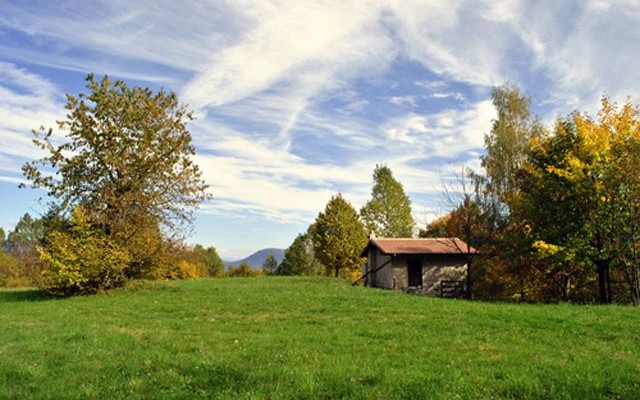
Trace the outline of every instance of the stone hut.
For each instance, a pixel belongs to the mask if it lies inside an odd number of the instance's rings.
[[[465,295],[467,274],[467,260],[477,251],[458,238],[380,238],[372,235],[361,256],[369,258],[364,268],[363,275],[365,286],[377,287],[423,294],[431,296],[448,297],[461,297]]]

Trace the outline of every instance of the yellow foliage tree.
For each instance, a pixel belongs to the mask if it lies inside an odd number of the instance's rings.
[[[125,280],[124,270],[130,260],[129,254],[106,236],[102,230],[93,227],[83,211],[79,207],[72,210],[71,226],[68,231],[52,231],[47,235],[46,246],[37,248],[40,258],[40,262],[47,266],[43,272],[45,290],[52,295],[64,295],[85,294],[98,292],[122,285]]]

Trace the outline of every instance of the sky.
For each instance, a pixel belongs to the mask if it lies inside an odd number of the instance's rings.
[[[44,155],[32,143],[32,129],[54,127],[65,115],[65,93],[83,93],[87,73],[125,80],[128,84],[173,90],[197,117],[189,126],[200,165],[213,197],[196,211],[196,222],[188,242],[216,247],[224,259],[236,260],[264,247],[285,248],[311,224],[333,194],[342,193],[358,210],[370,197],[373,170],[378,163],[389,166],[410,197],[418,227],[449,211],[442,197],[443,183],[464,166],[478,169],[485,136],[495,115],[490,98],[492,87],[506,83],[517,85],[532,97],[532,110],[548,123],[577,109],[595,114],[604,93],[617,101],[640,102],[640,0],[585,1],[419,0],[316,1],[216,0],[209,1],[121,0],[18,1],[0,0],[0,226],[9,231],[26,211],[36,216],[47,208],[43,190],[17,188],[24,179],[20,166]]]

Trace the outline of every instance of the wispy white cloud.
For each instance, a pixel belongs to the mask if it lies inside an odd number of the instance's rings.
[[[396,153],[400,155],[410,155],[415,158],[426,158],[436,156],[445,159],[453,160],[466,154],[470,151],[477,151],[482,148],[484,135],[490,129],[491,121],[495,116],[495,112],[490,101],[486,100],[473,105],[467,109],[448,109],[437,113],[420,115],[413,112],[388,122],[385,131],[391,141],[397,141],[406,142],[406,146]],[[390,142],[389,147],[394,147]]]
[[[407,95],[403,96],[392,96],[389,100],[390,103],[396,105],[401,106],[406,105],[411,107],[415,107],[416,105],[416,96],[412,95]]]
[[[372,68],[384,68],[384,64],[371,65],[367,62],[373,59],[391,61],[394,53],[391,40],[383,35],[382,27],[377,24],[380,9],[374,5],[369,8],[363,7],[364,3],[354,2],[329,1],[316,3],[297,2],[285,5],[257,2],[253,4],[260,16],[260,24],[245,34],[240,42],[214,55],[204,69],[184,87],[183,94],[188,101],[196,107],[215,106],[233,102],[256,94],[276,84],[291,82],[301,83],[306,86],[308,95],[312,96],[322,89],[332,89],[332,83],[335,79],[346,78],[357,73],[364,73]]]
[[[386,162],[414,199],[417,210],[435,210],[434,199],[447,163],[470,162],[482,151],[483,139],[494,116],[488,97],[489,87],[509,80],[535,95],[548,115],[565,114],[572,108],[592,108],[603,91],[617,98],[640,92],[640,70],[635,68],[640,48],[640,4],[635,1],[586,1],[550,2],[474,0],[402,0],[285,2],[256,0],[175,3],[167,0],[89,2],[75,1],[43,5],[25,2],[3,4],[0,29],[21,36],[21,40],[0,42],[0,134],[7,148],[0,148],[3,170],[13,161],[36,156],[29,131],[41,125],[52,126],[63,114],[60,82],[26,70],[34,65],[79,72],[96,71],[174,88],[199,116],[192,127],[199,160],[216,199],[200,212],[215,216],[250,215],[267,220],[303,225],[311,220],[334,192],[343,191],[359,207],[368,197],[374,164]],[[397,66],[411,60],[411,70]]]
[[[32,143],[33,136],[31,132],[41,126],[54,126],[60,111],[58,102],[60,96],[55,85],[48,80],[10,63],[0,61],[0,136],[3,144],[0,148],[0,158],[2,162],[2,169],[19,175],[20,167],[24,161],[41,157],[42,153]]]

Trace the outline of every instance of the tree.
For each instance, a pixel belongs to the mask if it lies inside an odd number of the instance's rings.
[[[274,255],[273,254],[269,254],[266,258],[262,266],[262,270],[263,274],[268,276],[271,275],[275,275],[278,267],[278,263]]]
[[[632,300],[636,297],[638,269],[638,213],[640,188],[635,173],[640,171],[640,131],[639,110],[628,103],[620,109],[605,97],[597,119],[576,111],[567,119],[558,123],[554,134],[541,137],[532,143],[531,158],[523,173],[523,216],[531,222],[531,235],[535,240],[536,249],[552,261],[550,272],[558,271],[565,279],[565,299],[568,299],[571,278],[585,276],[595,269],[597,276],[597,292],[600,303],[608,303],[613,300],[612,267],[626,268]]]
[[[41,244],[44,238],[45,232],[45,227],[42,219],[33,219],[30,214],[25,213],[19,220],[13,230],[8,234],[7,241],[10,251],[15,254],[21,254],[27,252],[31,252],[36,246]]]
[[[242,262],[238,267],[230,266],[226,276],[231,277],[252,277],[260,275],[260,271],[254,269],[246,262]]]
[[[327,268],[315,257],[313,243],[311,239],[311,234],[307,232],[303,234],[299,234],[293,242],[285,251],[283,260],[278,267],[276,271],[276,275],[321,275]]]
[[[192,223],[193,208],[209,197],[201,172],[193,160],[194,150],[186,125],[193,117],[184,105],[180,105],[175,94],[161,90],[154,94],[150,89],[135,86],[130,89],[121,79],[112,83],[107,76],[98,81],[90,74],[86,80],[89,94],[67,95],[66,119],[58,122],[59,129],[66,132],[67,141],[59,145],[54,144],[53,129],[34,131],[36,145],[48,153],[44,158],[25,164],[22,170],[34,187],[46,189],[58,207],[67,213],[75,206],[82,206],[92,223],[101,226],[110,239],[130,249],[133,256],[132,265],[145,265],[137,256],[149,253],[145,247],[145,238],[158,232],[174,234]],[[133,269],[128,273],[137,275]]]
[[[518,189],[517,182],[517,174],[527,157],[530,138],[540,134],[543,128],[538,120],[534,119],[530,110],[531,100],[529,96],[522,94],[518,87],[509,85],[503,85],[492,90],[492,101],[497,113],[497,118],[493,122],[491,132],[484,137],[486,153],[481,159],[481,164],[485,172],[486,178],[485,183],[486,189],[507,206],[513,201]],[[508,209],[503,211],[508,213]]]
[[[496,255],[484,271],[489,275],[500,276],[509,275],[520,283],[513,285],[513,278],[507,286],[514,288],[520,286],[519,295],[524,301],[530,262],[522,254],[528,254],[526,243],[522,236],[524,227],[512,213],[513,209],[519,202],[520,190],[518,182],[520,172],[527,159],[530,140],[543,132],[543,125],[530,113],[531,98],[521,92],[518,87],[506,84],[492,89],[492,101],[498,117],[493,120],[491,131],[484,138],[486,154],[481,159],[482,173],[472,173],[472,179],[476,196],[474,203],[478,205],[485,229],[484,236],[486,240],[483,252],[490,252]],[[495,266],[501,269],[498,274],[488,270]]]
[[[14,257],[16,268],[14,275],[27,285],[36,286],[41,283],[41,269],[37,262],[38,256],[36,247],[43,244],[45,239],[45,234],[48,228],[48,216],[34,219],[30,214],[26,213],[19,220],[14,228],[8,235],[3,247]]]
[[[465,247],[458,250],[465,255],[467,268],[466,281],[466,298],[473,298],[475,268],[474,261],[478,253],[489,241],[493,239],[497,229],[497,213],[495,204],[491,202],[492,196],[486,197],[487,192],[481,190],[479,177],[469,169],[463,169],[456,178],[456,182],[451,186],[444,186],[444,199],[447,205],[452,209],[450,213],[428,225],[425,230],[420,231],[420,237],[459,237],[466,243]]]
[[[220,276],[224,275],[224,263],[218,254],[216,249],[213,247],[209,247],[205,248],[199,244],[194,247],[194,251],[199,255],[207,270],[209,276]]]
[[[367,229],[374,232],[378,235],[384,237],[412,237],[415,223],[411,213],[411,204],[409,199],[406,195],[402,185],[393,177],[391,169],[384,165],[377,165],[373,174],[374,185],[372,189],[372,197],[361,210],[360,213]]]
[[[640,107],[632,105],[628,102],[618,109],[615,105],[607,101],[601,114],[601,123],[616,134],[611,149],[611,155],[612,165],[604,183],[612,189],[611,201],[618,212],[612,225],[614,241],[613,245],[614,253],[619,256],[616,262],[617,268],[621,269],[629,287],[629,294],[632,302],[635,306],[640,306]]]
[[[332,197],[326,206],[324,212],[320,213],[309,229],[314,246],[315,255],[327,268],[327,273],[333,272],[334,277],[338,277],[342,272],[345,277],[349,277],[354,273],[358,273],[362,267],[362,260],[360,254],[367,242],[367,235],[364,225],[360,220],[357,213],[348,201],[339,194]]]
[[[30,282],[29,280],[25,278],[21,270],[19,262],[13,255],[2,250],[0,250],[0,287],[13,287],[28,286]]]

